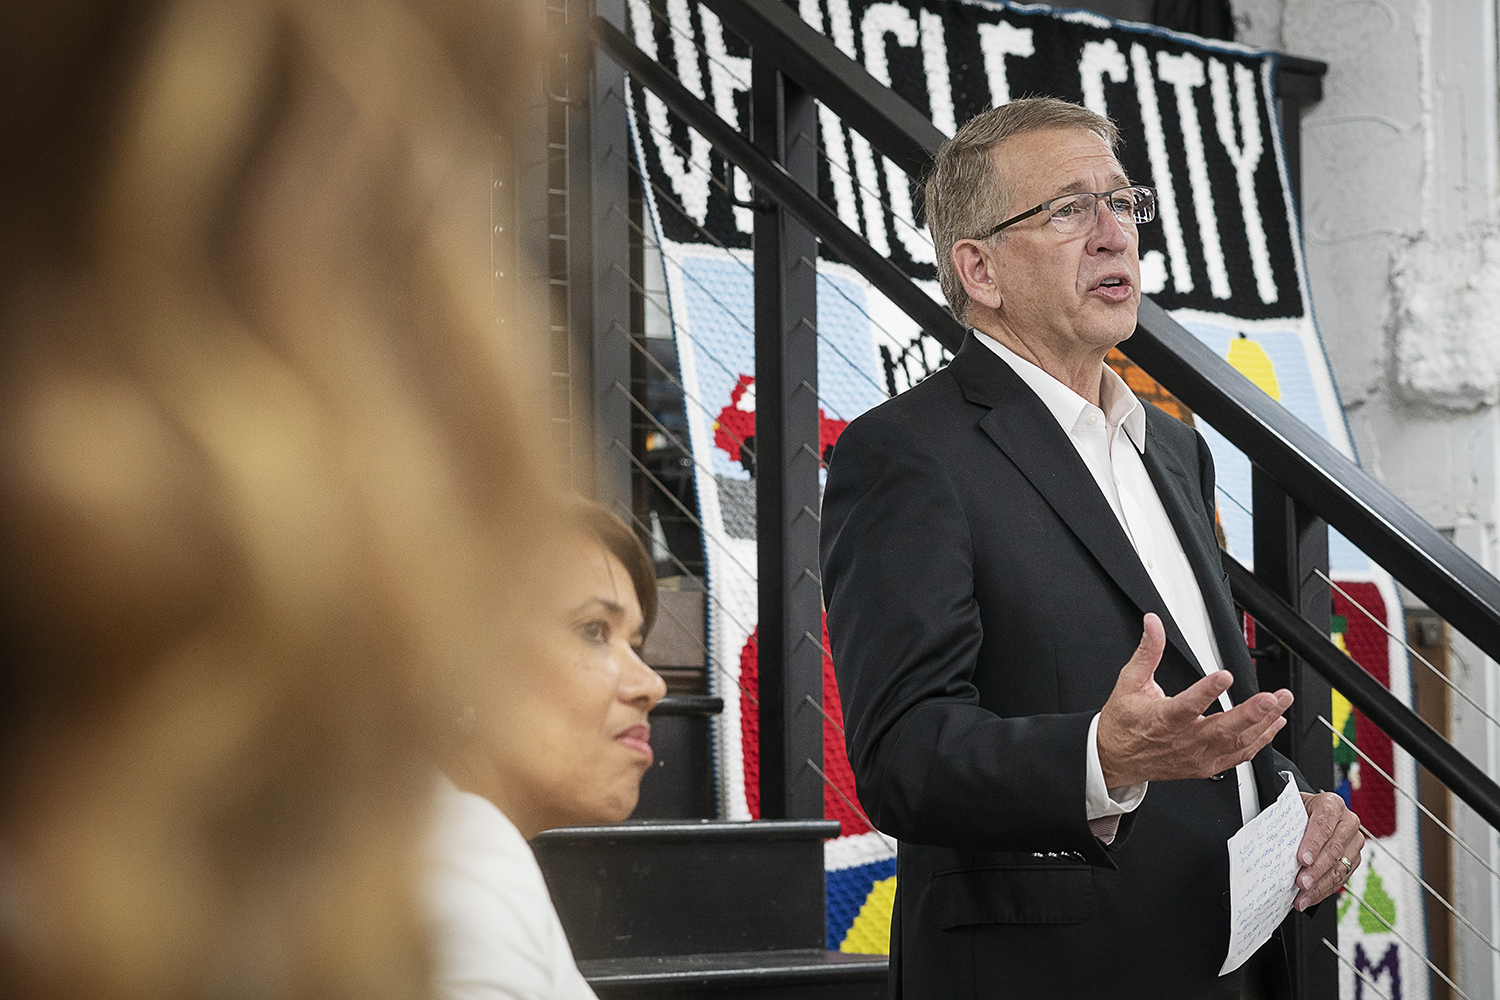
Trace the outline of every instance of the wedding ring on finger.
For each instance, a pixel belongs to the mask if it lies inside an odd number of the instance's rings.
[[[1346,857],[1341,856],[1338,861],[1344,868],[1344,870],[1341,881],[1347,881],[1355,867],[1353,863]]]

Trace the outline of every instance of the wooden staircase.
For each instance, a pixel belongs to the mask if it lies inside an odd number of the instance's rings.
[[[680,696],[666,698],[652,715],[653,737],[658,762],[643,784],[641,805],[632,821],[616,826],[563,828],[543,833],[531,842],[580,968],[601,998],[735,998],[739,1000],[876,1000],[886,994],[887,958],[827,951],[823,840],[838,835],[838,822],[827,820],[731,822],[702,818],[714,809],[708,723],[722,707],[717,698]]]

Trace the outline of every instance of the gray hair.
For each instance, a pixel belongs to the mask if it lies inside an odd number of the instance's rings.
[[[990,152],[1008,138],[1048,129],[1072,129],[1092,132],[1105,141],[1113,152],[1119,147],[1120,134],[1112,121],[1080,105],[1049,97],[1020,99],[985,111],[971,119],[940,147],[925,186],[925,210],[936,253],[939,282],[957,320],[966,323],[970,300],[953,266],[951,252],[954,244],[994,224],[1006,215],[1014,196],[1015,183],[994,167]]]

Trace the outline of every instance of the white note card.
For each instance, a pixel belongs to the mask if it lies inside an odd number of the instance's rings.
[[[1288,782],[1274,804],[1247,823],[1229,839],[1231,930],[1227,956],[1220,971],[1221,976],[1238,969],[1266,942],[1290,911],[1298,891],[1295,880],[1301,868],[1295,853],[1308,824],[1308,816],[1298,789],[1289,772],[1282,772]]]

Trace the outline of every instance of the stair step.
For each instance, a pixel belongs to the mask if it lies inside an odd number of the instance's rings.
[[[827,942],[823,840],[838,834],[838,822],[825,820],[732,822],[705,820],[693,822],[630,822],[616,826],[564,828],[545,832],[531,842],[576,959],[584,961],[738,952],[773,952],[794,949],[822,950]]]
[[[602,1000],[640,1000],[659,997],[686,1000],[732,997],[737,1000],[880,1000],[886,995],[887,956],[854,955],[817,949],[788,950],[586,960],[578,961],[581,971]]]

